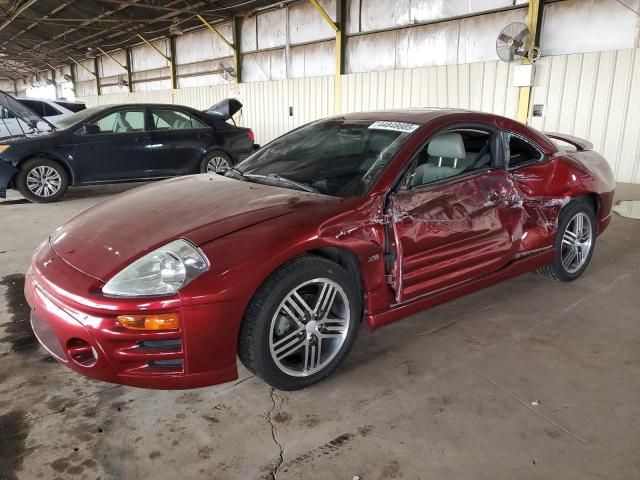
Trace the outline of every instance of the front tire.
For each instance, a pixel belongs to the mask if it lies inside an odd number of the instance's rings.
[[[596,244],[596,218],[594,210],[591,204],[583,200],[579,200],[571,203],[564,208],[560,214],[555,244],[555,255],[553,263],[538,269],[538,273],[545,278],[564,282],[570,282],[577,279],[583,274],[590,262]]]
[[[58,163],[43,157],[39,157],[26,161],[21,167],[16,178],[16,185],[21,194],[31,202],[40,203],[48,203],[55,202],[64,196],[67,190],[69,181],[66,170]]]
[[[215,173],[222,175],[233,166],[233,162],[230,156],[226,152],[215,150],[206,154],[201,163],[200,168],[200,173]]]
[[[272,386],[282,390],[297,390],[310,386],[331,374],[345,358],[355,339],[360,326],[361,306],[362,301],[348,271],[333,261],[318,256],[306,255],[297,258],[281,267],[268,278],[253,297],[245,314],[239,337],[238,356],[247,368]]]

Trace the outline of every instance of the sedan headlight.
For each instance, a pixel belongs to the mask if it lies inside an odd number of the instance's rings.
[[[151,252],[132,263],[117,274],[103,286],[102,291],[105,295],[125,297],[158,296],[174,294],[210,268],[206,258],[199,250],[186,240],[181,239],[172,242]]]

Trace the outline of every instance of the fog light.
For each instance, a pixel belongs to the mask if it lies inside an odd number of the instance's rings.
[[[126,315],[118,316],[117,319],[120,325],[128,329],[135,330],[177,330],[180,326],[180,317],[178,313],[170,313],[168,314]]]
[[[96,364],[98,355],[96,351],[87,341],[77,338],[72,338],[67,343],[67,350],[69,358],[78,364],[85,367],[90,367]]]

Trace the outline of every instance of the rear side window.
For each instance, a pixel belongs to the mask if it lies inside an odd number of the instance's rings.
[[[86,109],[86,107],[84,103],[71,102],[55,101],[55,103],[72,112],[76,113],[78,112]]]
[[[43,116],[44,114],[42,103],[44,103],[40,101],[30,100],[18,100],[19,102],[40,116]]]
[[[19,102],[33,111],[37,114],[42,117],[47,117],[56,116],[62,113],[56,109],[52,106],[45,102],[37,100],[19,100]]]
[[[43,107],[44,117],[50,117],[60,115],[63,113],[61,112],[49,104],[45,102],[42,102]]]
[[[155,130],[174,130],[207,128],[207,126],[199,120],[192,116],[182,111],[170,109],[152,109],[153,124]]]
[[[517,168],[521,166],[530,164],[542,160],[543,154],[541,151],[530,143],[519,137],[513,134],[507,133],[505,135],[505,141],[507,148],[508,168]]]

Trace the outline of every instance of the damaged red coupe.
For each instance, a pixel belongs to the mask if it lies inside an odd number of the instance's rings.
[[[582,275],[591,260],[597,237],[609,225],[615,182],[607,162],[584,140],[560,134],[543,134],[512,120],[494,115],[454,110],[415,110],[343,115],[311,123],[278,138],[223,175],[205,174],[179,178],[139,188],[93,206],[59,228],[34,254],[26,285],[26,296],[32,308],[32,328],[43,346],[58,360],[83,375],[110,382],[150,388],[191,388],[237,379],[236,355],[250,370],[276,388],[289,390],[307,387],[332,373],[348,354],[362,322],[371,329],[533,269],[552,280],[571,281]]]

